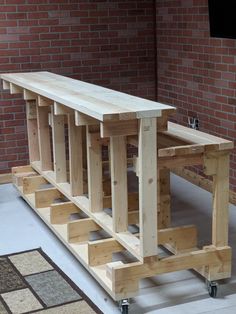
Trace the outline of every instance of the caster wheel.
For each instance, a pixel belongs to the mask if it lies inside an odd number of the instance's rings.
[[[123,314],[128,314],[129,308],[129,301],[126,299],[123,300],[119,302],[120,312]]]
[[[207,285],[209,296],[213,298],[216,298],[217,294],[217,287],[218,289],[217,284],[216,282],[208,282]]]
[[[124,314],[128,314],[129,306],[127,305],[123,305],[121,308],[121,313]]]

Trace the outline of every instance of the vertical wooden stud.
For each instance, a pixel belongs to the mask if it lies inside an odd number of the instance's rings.
[[[222,155],[217,158],[217,164],[216,173],[213,177],[213,215],[212,220],[212,238],[213,244],[217,247],[228,246],[228,222],[229,212],[228,214],[229,206],[229,154],[226,155]]]
[[[157,174],[157,189],[158,209],[158,228],[162,229],[170,227],[171,216],[170,209],[170,170],[168,169],[158,169]]]
[[[123,136],[115,136],[110,138],[110,155],[111,177],[112,203],[113,230],[116,232],[122,232],[127,231],[128,225],[128,198],[127,193],[128,195],[127,182],[127,165],[126,138]]]
[[[37,122],[36,103],[36,101],[28,101],[27,100],[26,105],[27,126],[27,128],[29,149],[29,151],[30,162],[38,161],[40,160],[39,147],[38,127]]]
[[[39,147],[40,160],[41,166],[41,170],[43,171],[52,170],[51,150],[50,139],[50,134],[48,121],[48,117],[49,107],[41,107],[37,106],[37,115],[38,127]]]
[[[65,140],[64,119],[64,115],[59,115],[57,116],[52,113],[51,112],[52,124],[52,132],[53,148],[53,152],[54,170],[55,174],[56,182],[60,183],[65,182],[67,181],[66,162]]]
[[[69,158],[70,178],[70,182],[71,192],[72,196],[78,196],[83,194],[83,153],[82,148],[83,150],[82,143],[82,127],[80,126],[76,126],[75,123],[75,116],[69,113],[68,118],[68,124],[69,146]]]
[[[139,135],[139,145],[138,149],[139,157],[139,208],[140,217],[139,215],[140,235],[140,253],[142,257],[152,256],[157,254],[157,184],[157,153],[156,118],[140,118]]]
[[[102,155],[101,146],[99,140],[99,133],[90,133],[90,127],[86,125],[87,137],[87,156],[88,178],[88,187],[89,205],[91,212],[100,212],[103,208],[103,196],[102,173]]]

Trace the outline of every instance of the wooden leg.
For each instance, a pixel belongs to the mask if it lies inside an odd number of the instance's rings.
[[[216,173],[213,177],[213,208],[212,231],[212,236],[213,246],[220,247],[228,245],[228,213],[229,207],[228,209],[229,203],[229,155],[222,155],[217,158],[217,164]]]
[[[72,196],[76,196],[83,195],[83,162],[82,139],[82,127],[76,126],[75,123],[75,116],[73,115],[68,115],[68,123],[69,145],[69,151],[70,173],[70,182],[71,192]]]
[[[48,120],[49,107],[41,107],[37,106],[37,114],[38,126],[39,146],[40,160],[41,166],[41,170],[43,171],[52,170],[51,149],[50,140],[50,136]]]
[[[55,174],[56,182],[60,183],[68,181],[67,180],[66,165],[66,161],[65,140],[64,119],[64,115],[54,115],[53,112],[51,116],[52,120],[52,134],[53,148],[54,170]]]
[[[152,256],[157,254],[157,160],[156,119],[152,118],[144,118],[140,119],[139,138],[139,209],[140,215],[139,219],[140,231],[140,256],[145,257]]]
[[[92,212],[98,212],[103,210],[103,195],[102,172],[102,156],[101,147],[97,133],[90,133],[88,125],[87,127],[87,154],[88,176],[88,187],[89,203],[89,207]]]
[[[115,232],[122,232],[127,231],[128,225],[128,199],[127,194],[128,196],[127,179],[127,163],[126,140],[124,136],[115,136],[110,138],[110,152],[111,174],[112,203],[113,228]]]
[[[40,160],[39,147],[38,127],[37,122],[36,103],[36,101],[28,101],[27,100],[26,105],[27,126],[29,152],[30,162],[36,161]]]

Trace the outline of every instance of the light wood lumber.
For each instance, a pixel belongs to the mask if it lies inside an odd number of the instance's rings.
[[[113,227],[115,232],[122,232],[127,231],[128,225],[128,197],[127,174],[127,161],[126,138],[123,136],[115,136],[110,138],[110,154],[111,176],[111,180],[112,202],[112,209]]]
[[[142,257],[152,256],[157,254],[157,182],[157,163],[156,130],[156,120],[152,118],[153,119],[141,119],[140,123],[139,136],[139,152],[138,150],[139,158],[139,208],[140,216],[139,220],[140,234],[140,253]]]
[[[54,170],[56,178],[57,183],[67,182],[66,161],[66,157],[65,138],[65,134],[64,117],[60,115],[57,116],[53,114],[51,115],[52,121],[52,131],[53,153],[53,158]]]

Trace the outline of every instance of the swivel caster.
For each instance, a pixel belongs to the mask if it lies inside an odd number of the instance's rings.
[[[218,285],[216,282],[212,281],[207,281],[207,286],[208,292],[210,297],[215,298],[216,298],[217,295]]]
[[[128,299],[124,299],[120,301],[119,304],[120,312],[123,314],[128,314],[129,308],[129,301]]]

